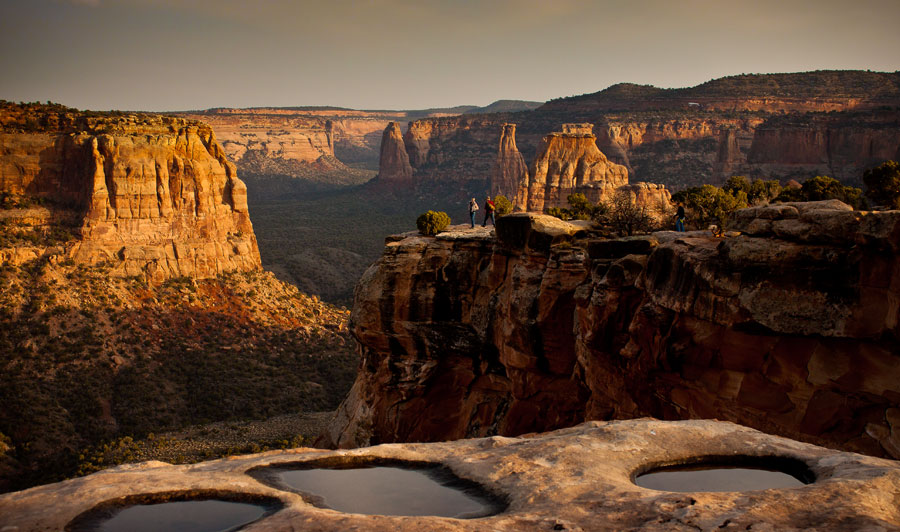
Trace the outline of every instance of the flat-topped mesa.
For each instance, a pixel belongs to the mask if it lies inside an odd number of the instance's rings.
[[[210,127],[199,122],[153,115],[102,115],[83,113],[61,107],[10,105],[0,108],[0,191],[42,197],[51,201],[51,211],[69,210],[80,235],[65,245],[65,255],[84,264],[109,263],[114,274],[143,276],[156,280],[179,276],[209,277],[227,271],[260,269],[260,258],[248,211],[246,186],[237,176],[235,166],[227,160]],[[5,252],[8,259],[29,257],[19,249]]]
[[[562,133],[568,135],[593,135],[593,129],[594,125],[589,123],[569,123],[562,125]]]
[[[583,193],[589,201],[597,202],[610,197],[616,188],[628,183],[628,171],[626,167],[612,162],[598,149],[591,124],[563,124],[563,132],[552,133],[544,137],[526,179],[519,182],[516,209],[541,212],[546,208],[567,206],[567,196],[573,193]]]
[[[492,170],[491,183],[491,195],[501,194],[512,200],[515,198],[520,182],[527,182],[528,176],[528,170],[524,158],[517,148],[515,139],[516,125],[507,123],[502,126],[497,159]]]
[[[412,184],[412,178],[413,170],[406,149],[400,125],[396,122],[390,122],[384,131],[382,137],[379,167],[379,172],[373,180],[373,183],[391,186]]]

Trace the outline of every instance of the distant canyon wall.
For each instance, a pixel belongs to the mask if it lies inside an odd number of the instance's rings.
[[[260,258],[248,210],[246,188],[208,125],[183,119],[150,115],[91,115],[51,108],[7,105],[0,112],[0,191],[46,198],[50,203],[36,215],[25,211],[6,211],[6,218],[36,217],[50,223],[58,211],[70,212],[78,237],[66,244],[66,254],[78,262],[89,264],[107,263],[116,274],[162,279],[183,275],[207,277],[228,271],[260,269]],[[15,255],[3,259],[22,263],[41,251],[18,247]]]
[[[532,162],[542,148],[543,137],[575,118],[585,119],[594,125],[597,147],[612,162],[627,167],[630,182],[644,181],[664,184],[671,190],[708,183],[721,184],[733,175],[783,180],[796,179],[801,181],[817,175],[827,175],[858,186],[863,171],[887,160],[900,158],[900,111],[883,111],[796,115],[793,120],[780,116],[749,115],[732,117],[727,113],[701,112],[688,109],[674,117],[655,118],[617,113],[603,113],[586,117],[573,112],[553,113],[542,110],[504,115],[419,120],[411,123],[404,138],[416,181],[427,184],[436,182],[453,183],[482,182],[490,189],[497,151],[505,123],[516,124],[516,146],[526,161]]]
[[[738,212],[736,225],[744,234],[719,240],[706,233],[670,233],[610,240],[591,236],[578,227],[548,216],[521,213],[498,219],[497,238],[463,231],[443,233],[435,237],[409,236],[388,241],[383,256],[360,279],[352,313],[352,332],[363,347],[358,379],[330,427],[327,444],[348,446],[407,441],[437,441],[491,435],[516,435],[573,425],[584,420],[652,416],[664,419],[718,418],[804,441],[880,456],[900,457],[900,211],[864,214],[835,201],[753,208]]]

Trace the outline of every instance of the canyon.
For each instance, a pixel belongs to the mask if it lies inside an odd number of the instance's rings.
[[[0,406],[0,491],[20,489],[95,469],[105,454],[103,446],[186,425],[239,418],[263,419],[280,414],[334,409],[349,388],[357,360],[346,327],[348,312],[301,293],[263,270],[247,202],[247,190],[208,124],[160,115],[82,112],[56,105],[2,103],[0,115]]]
[[[351,318],[352,333],[363,348],[358,378],[322,442],[343,447],[405,441],[435,441],[496,435],[510,436],[556,429],[588,420],[652,416],[664,419],[717,418],[808,442],[878,456],[900,458],[900,366],[897,362],[900,300],[900,211],[860,212],[834,201],[771,205],[738,211],[730,238],[714,238],[707,232],[663,233],[616,239],[592,237],[586,226],[532,213],[511,214],[497,220],[496,234],[456,227],[430,238],[410,233],[388,239],[382,258],[367,270],[358,286]]]
[[[822,71],[791,74],[747,75],[721,78],[687,89],[667,89],[629,84],[618,84],[594,94],[552,100],[532,111],[475,116],[424,118],[410,123],[404,139],[416,182],[426,189],[437,182],[477,185],[490,190],[496,149],[503,141],[504,124],[516,124],[517,148],[528,162],[536,159],[544,136],[566,123],[592,123],[598,147],[612,162],[628,167],[629,180],[663,184],[673,190],[705,184],[720,184],[733,175],[783,180],[803,180],[821,174],[859,186],[862,170],[900,156],[900,74],[844,71]]]
[[[111,271],[122,276],[137,275],[158,281],[178,276],[209,277],[228,271],[251,271],[260,269],[260,257],[247,206],[247,189],[224,153],[210,127],[196,122],[150,115],[92,116],[69,110],[8,104],[0,112],[0,190],[8,194],[26,195],[47,200],[49,208],[32,211],[6,213],[6,218],[21,216],[34,219],[34,225],[45,231],[55,218],[65,218],[78,237],[67,243],[62,254],[81,264],[111,263]],[[17,265],[40,257],[36,252],[20,248],[2,251],[4,263]]]

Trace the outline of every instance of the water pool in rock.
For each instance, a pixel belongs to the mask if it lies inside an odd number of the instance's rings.
[[[414,466],[406,464],[364,464],[351,467],[304,467],[295,469],[279,467],[261,473],[265,482],[277,487],[301,493],[307,501],[317,506],[344,512],[374,515],[433,516],[460,518],[473,518],[496,514],[503,510],[506,506],[476,484],[459,479],[445,468],[433,466]]]
[[[274,501],[252,502],[236,500],[224,500],[212,499],[192,500],[177,496],[172,500],[153,500],[152,496],[141,496],[119,503],[112,501],[101,505],[76,518],[66,529],[70,532],[81,531],[104,532],[155,532],[159,531],[184,532],[226,532],[235,531],[277,510],[279,506]]]
[[[684,492],[730,492],[799,487],[806,485],[814,480],[812,473],[802,464],[783,461],[773,464],[767,464],[762,460],[753,460],[749,461],[745,460],[731,465],[724,463],[700,463],[670,466],[655,468],[637,476],[634,481],[638,486],[661,491]]]

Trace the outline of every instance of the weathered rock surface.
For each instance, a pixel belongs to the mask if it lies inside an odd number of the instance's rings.
[[[373,181],[381,186],[407,186],[411,184],[413,170],[405,146],[402,132],[398,123],[392,121],[384,131],[381,144],[381,153],[378,174]]]
[[[122,466],[85,477],[0,496],[0,529],[21,531],[62,530],[73,518],[97,505],[131,495],[172,492],[252,494],[280,499],[284,508],[243,529],[328,531],[345,530],[401,531],[438,530],[450,531],[615,530],[900,530],[900,465],[896,462],[827,449],[768,435],[730,423],[710,421],[667,422],[642,419],[618,422],[591,422],[551,433],[515,438],[495,437],[426,444],[395,444],[345,451],[324,451],[302,448],[179,466],[153,462]],[[509,504],[503,513],[469,520],[426,516],[409,517],[351,514],[315,507],[298,494],[269,487],[246,474],[253,468],[310,461],[325,458],[353,464],[380,459],[441,463],[458,476],[482,485]],[[639,487],[632,482],[633,476],[659,464],[677,463],[703,456],[777,456],[799,460],[807,465],[818,481],[801,487],[739,492],[664,492]]]
[[[645,415],[671,419],[716,417],[797,439],[875,455],[900,457],[900,320],[900,256],[900,212],[854,212],[838,202],[763,206],[738,213],[737,227],[746,234],[719,240],[704,232],[658,234],[614,240],[584,237],[583,229],[540,215],[523,214],[499,218],[496,241],[483,238],[407,238],[387,244],[383,257],[366,272],[358,285],[351,323],[363,354],[359,376],[329,432],[330,443],[343,446],[399,441],[429,441],[556,429],[588,419],[630,418]]]
[[[524,181],[520,181],[516,198],[524,201],[516,206],[524,210],[542,212],[546,207],[568,207],[566,199],[569,194],[582,193],[591,201],[596,202],[611,195],[615,188],[628,183],[628,168],[611,162],[597,147],[591,124],[563,124],[563,133],[552,133],[544,138],[537,155]]]
[[[516,124],[504,124],[502,128],[496,161],[491,176],[491,195],[501,194],[515,202],[517,190],[520,182],[528,182],[528,169],[523,156],[517,149],[515,137]]]
[[[247,207],[246,186],[237,176],[236,168],[226,157],[209,126],[188,120],[149,115],[90,115],[54,108],[7,105],[0,110],[0,191],[43,197],[54,203],[54,210],[72,211],[81,236],[66,246],[65,254],[84,264],[110,262],[115,273],[161,279],[182,275],[206,277],[227,271],[260,269],[260,258]]]

